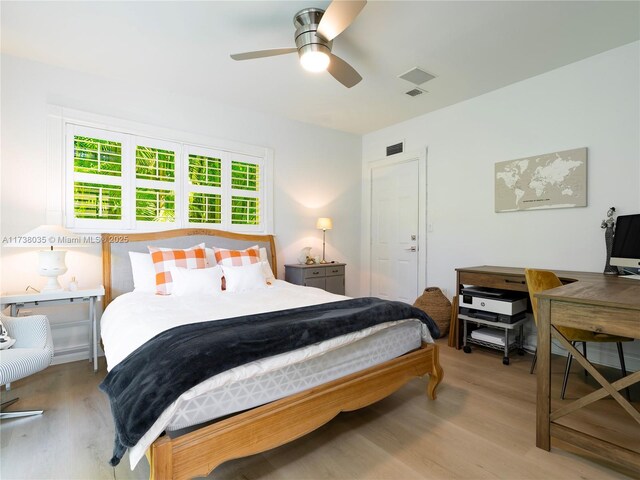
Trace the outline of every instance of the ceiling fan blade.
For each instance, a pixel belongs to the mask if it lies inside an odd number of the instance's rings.
[[[367,2],[364,0],[334,0],[328,7],[323,15],[318,27],[316,34],[329,41],[333,40],[337,36],[347,28],[355,19]]]
[[[231,54],[230,57],[234,60],[238,61],[274,56],[292,53],[297,52],[297,48],[294,47],[290,48],[281,48],[256,51],[235,54]]]
[[[354,68],[341,58],[331,53],[330,56],[330,62],[327,70],[332,76],[346,87],[350,88],[359,83],[363,79]]]

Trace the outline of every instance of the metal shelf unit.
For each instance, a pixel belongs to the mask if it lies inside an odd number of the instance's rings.
[[[459,313],[458,318],[463,321],[463,349],[465,353],[471,353],[471,347],[467,344],[475,344],[481,346],[503,351],[504,355],[503,360],[503,365],[509,365],[509,352],[516,349],[521,356],[524,352],[523,348],[524,334],[523,329],[527,319],[526,317],[511,324],[475,318]],[[473,338],[468,328],[469,321],[479,326],[481,325],[504,330],[504,345],[489,342]],[[512,338],[511,333],[516,333],[515,341],[510,341]]]

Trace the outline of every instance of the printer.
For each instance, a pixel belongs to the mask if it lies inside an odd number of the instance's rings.
[[[523,292],[517,292],[494,289],[482,287],[470,286],[461,288],[461,294],[459,300],[459,313],[472,318],[476,318],[510,324],[526,317],[526,313],[528,302],[528,294]]]

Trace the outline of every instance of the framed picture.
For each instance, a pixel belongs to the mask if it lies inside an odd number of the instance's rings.
[[[495,212],[505,212],[523,210],[559,208],[582,207],[587,205],[587,147],[495,163]]]

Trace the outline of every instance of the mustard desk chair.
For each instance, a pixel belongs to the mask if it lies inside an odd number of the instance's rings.
[[[584,358],[587,354],[586,342],[614,342],[616,343],[623,377],[627,375],[624,360],[622,342],[633,341],[632,338],[596,333],[586,330],[582,330],[569,327],[556,326],[557,330],[574,346],[581,341]],[[537,310],[538,304],[537,299],[534,294],[543,291],[558,287],[563,285],[561,281],[554,273],[550,271],[531,269],[525,269],[525,276],[534,315],[534,321],[537,327]],[[564,399],[567,384],[573,356],[569,353],[567,359],[560,398]],[[532,362],[530,373],[533,373],[537,358],[537,349]],[[628,399],[630,396],[629,391],[627,387],[626,392]]]

